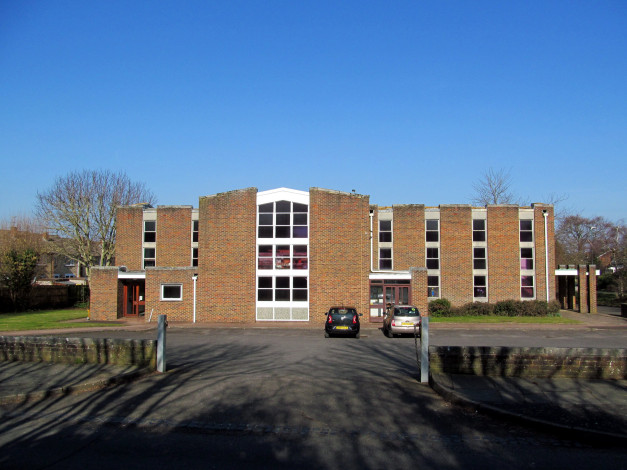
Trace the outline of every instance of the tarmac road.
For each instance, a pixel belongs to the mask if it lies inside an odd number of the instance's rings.
[[[387,339],[377,329],[365,330],[361,339],[323,338],[322,330],[174,328],[168,329],[168,372],[100,391],[57,397],[0,409],[0,468],[82,469],[87,468],[330,468],[335,469],[456,468],[627,468],[627,452],[624,448],[563,438],[466,411],[448,403],[427,386],[417,382],[418,372],[413,338]],[[154,338],[154,330],[121,333],[93,332],[84,336],[129,336]]]

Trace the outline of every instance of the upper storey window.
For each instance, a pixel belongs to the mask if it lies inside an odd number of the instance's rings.
[[[156,221],[144,221],[144,242],[149,243],[156,242]]]
[[[282,201],[271,202],[259,205],[258,234],[258,238],[308,238],[308,205],[289,201],[282,200]]]
[[[392,242],[392,220],[379,220],[379,242]]]
[[[529,219],[520,220],[520,242],[533,242],[533,221]]]
[[[473,219],[472,224],[473,222],[473,242],[486,242],[486,221],[483,219]]]
[[[426,219],[426,242],[439,242],[439,220],[435,219]]]

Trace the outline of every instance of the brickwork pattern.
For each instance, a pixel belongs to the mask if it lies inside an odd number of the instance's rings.
[[[448,299],[454,307],[473,301],[472,246],[472,218],[471,207],[466,205],[441,205],[440,210],[440,246],[441,268],[441,297]]]
[[[120,296],[120,287],[118,281],[118,267],[95,267],[91,269],[90,278],[90,318],[99,321],[109,321],[118,319],[118,304]]]
[[[125,266],[130,270],[140,270],[144,267],[142,265],[143,217],[143,208],[138,206],[125,206],[117,208],[116,219],[116,242],[115,261],[117,266]]]
[[[577,267],[578,271],[578,298],[577,302],[579,309],[579,313],[589,313],[588,292],[588,282],[586,273],[587,269],[587,265],[580,265]]]
[[[200,198],[199,205],[199,266],[197,316],[197,321],[226,322],[246,322],[255,321],[256,289],[256,188],[249,188]]]
[[[149,321],[152,311],[152,321],[156,321],[158,315],[163,314],[168,315],[168,321],[180,321],[191,322],[193,319],[193,294],[194,292],[193,277],[196,268],[189,267],[179,268],[154,268],[150,267],[146,269],[146,276],[145,291],[146,295],[145,312],[145,320]],[[182,284],[182,301],[175,300],[167,301],[161,300],[161,288],[162,284]]]
[[[505,300],[517,300],[521,299],[520,286],[520,268],[519,207],[510,205],[489,205],[487,209],[488,273],[488,300],[493,303]]]
[[[379,269],[379,226],[378,207],[375,205],[371,205],[369,210],[373,213],[372,222],[372,255],[372,269],[376,271]]]
[[[596,269],[596,265],[589,265],[588,268],[589,275],[588,278],[588,283],[589,305],[589,313],[595,314],[598,313],[597,306],[597,284]]]
[[[428,316],[428,298],[427,269],[423,267],[410,267],[411,280],[412,304],[417,307],[422,317],[423,316]]]
[[[161,267],[177,267],[191,266],[191,248],[192,206],[158,206],[157,211],[156,254],[156,266]]]
[[[518,377],[529,378],[555,378],[559,377],[587,379],[627,379],[627,349],[565,348],[519,348],[497,347],[465,347],[441,346],[429,348],[430,369],[432,373],[465,374],[483,376]]]
[[[370,230],[369,223],[369,197],[365,196],[321,189],[313,187],[310,191],[310,322],[323,322],[321,314],[334,305],[354,306],[367,319],[369,311]]]
[[[412,267],[424,267],[426,263],[425,260],[425,222],[424,205],[397,205],[393,206],[394,213],[393,236],[393,242],[394,270],[408,270]],[[427,289],[425,285],[425,293]]]

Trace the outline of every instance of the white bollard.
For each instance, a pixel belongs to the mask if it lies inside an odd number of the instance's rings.
[[[429,379],[429,356],[428,352],[429,348],[429,316],[422,317],[421,336],[421,358],[420,362],[421,374],[421,383],[428,383]]]
[[[163,373],[166,371],[166,337],[167,319],[167,315],[160,314],[158,317],[158,323],[157,346],[157,371]]]

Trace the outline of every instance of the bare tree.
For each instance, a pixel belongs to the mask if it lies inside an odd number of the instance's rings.
[[[515,199],[510,190],[512,181],[510,172],[502,169],[496,170],[489,168],[478,181],[473,184],[474,194],[471,200],[474,204],[483,206],[489,204],[509,204],[516,203]]]
[[[37,194],[36,213],[46,228],[60,237],[57,243],[57,248],[60,253],[83,264],[89,270],[93,265],[109,266],[114,256],[116,229],[115,224],[116,210],[118,206],[139,203],[153,204],[155,197],[142,183],[132,182],[124,172],[114,173],[107,170],[85,170],[80,172],[73,172],[63,177],[57,178],[51,188],[46,191]]]

